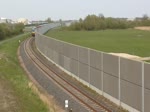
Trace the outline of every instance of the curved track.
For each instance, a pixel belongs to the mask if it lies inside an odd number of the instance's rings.
[[[35,45],[34,47],[33,44],[34,46],[34,38],[29,38],[31,39],[27,39],[24,43],[24,48],[25,52],[30,60],[46,75],[56,83],[71,96],[73,96],[73,98],[79,102],[86,108],[90,111],[93,112],[112,112],[112,110],[105,105],[101,104],[101,103],[96,101],[81,90],[79,89],[68,81],[63,77],[57,73],[57,72],[52,69],[43,61],[42,60],[34,50]]]

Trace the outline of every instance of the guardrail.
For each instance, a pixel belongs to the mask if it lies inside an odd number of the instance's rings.
[[[66,72],[73,76],[74,77],[94,90],[108,98],[112,101],[121,106],[132,112],[149,112],[150,108],[149,103],[150,105],[150,64],[145,62],[128,59],[106,53],[83,47],[75,45],[65,42],[58,40],[42,35],[44,32],[48,31],[49,28],[53,28],[52,26],[56,26],[53,24],[51,27],[47,25],[42,28],[42,26],[38,31],[40,31],[36,33],[36,40],[35,38],[36,45],[39,51],[46,57]]]

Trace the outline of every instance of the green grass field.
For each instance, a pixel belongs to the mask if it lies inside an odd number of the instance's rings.
[[[29,37],[29,34],[23,34],[25,35],[20,35],[10,39],[6,40],[0,41],[0,82],[1,80],[9,83],[6,86],[5,84],[6,88],[12,88],[10,89],[14,91],[10,93],[17,99],[15,100],[17,103],[15,106],[19,109],[15,110],[11,110],[9,111],[18,112],[48,112],[48,110],[46,106],[40,99],[32,90],[28,85],[29,81],[29,80],[26,75],[22,68],[20,66],[17,55],[17,50],[19,45],[18,41],[20,40],[22,41],[28,37]],[[6,101],[5,103],[6,107],[8,105]],[[7,91],[6,93],[3,94],[7,94]],[[7,96],[8,98],[10,97],[8,96]],[[15,108],[14,105],[13,107]],[[1,106],[0,109],[1,111]],[[5,112],[4,110],[3,112]]]
[[[113,30],[95,31],[63,31],[53,30],[49,31],[46,35],[54,38],[69,42],[75,44],[87,47],[98,50],[106,52],[125,53],[136,55],[144,57],[149,57],[150,55],[150,31],[145,31],[130,29],[126,30]]]

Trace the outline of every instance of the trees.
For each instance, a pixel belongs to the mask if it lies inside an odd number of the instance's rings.
[[[74,30],[85,30],[89,31],[94,30],[98,30],[113,29],[123,29],[132,28],[136,26],[150,26],[150,20],[148,16],[149,15],[144,14],[142,18],[137,18],[133,21],[126,20],[128,19],[126,18],[114,18],[110,17],[106,18],[103,14],[99,14],[98,16],[94,15],[89,15],[83,19],[80,18],[78,22],[73,23],[72,25],[65,29]]]
[[[0,40],[3,40],[5,36],[5,33],[3,27],[2,29],[2,25],[0,25]]]
[[[90,31],[93,30],[98,30],[113,29],[125,29],[133,26],[129,25],[131,23],[126,20],[127,19],[121,18],[105,18],[104,15],[100,14],[98,15],[100,16],[93,15],[89,15],[83,20],[80,18],[78,22],[73,23],[69,28],[69,29],[76,30],[86,30]]]
[[[49,16],[45,21],[45,22],[52,23],[53,22]]]
[[[0,40],[2,40],[6,38],[11,37],[11,36],[19,34],[23,32],[24,25],[20,23],[18,24],[11,24],[3,23],[1,24],[0,25]]]
[[[150,26],[150,19],[147,14],[145,14],[140,18],[135,18],[134,23],[135,26]]]
[[[149,18],[147,14],[144,14],[142,18],[143,21],[150,19]]]
[[[86,30],[94,30],[105,29],[106,27],[105,19],[104,16],[102,17],[99,16],[99,17],[95,15],[89,15],[84,19],[83,24],[83,28]]]
[[[142,18],[142,25],[145,26],[149,26],[150,25],[150,21],[148,15],[146,14],[144,14]]]

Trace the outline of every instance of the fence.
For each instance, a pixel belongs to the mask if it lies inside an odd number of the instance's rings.
[[[36,33],[36,45],[40,52],[49,59],[71,75],[101,94],[108,98],[112,101],[125,108],[132,112],[140,111],[141,112],[149,112],[150,108],[150,64],[138,61],[128,59],[98,51],[91,49],[71,44],[45,36],[39,33]]]

